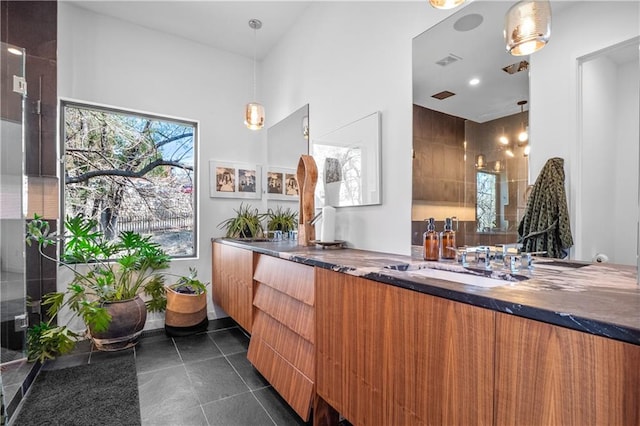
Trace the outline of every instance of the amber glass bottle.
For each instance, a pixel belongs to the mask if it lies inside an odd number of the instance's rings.
[[[442,259],[455,259],[456,251],[456,243],[455,232],[452,228],[452,218],[446,218],[441,240],[442,248]]]
[[[423,256],[424,260],[436,261],[439,260],[440,242],[439,234],[435,230],[435,218],[429,218],[427,226],[427,230],[424,234],[424,245]]]

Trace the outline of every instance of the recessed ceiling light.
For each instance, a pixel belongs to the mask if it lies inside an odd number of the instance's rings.
[[[469,81],[469,85],[474,86],[479,84],[480,82],[481,81],[477,78],[473,78]]]
[[[15,55],[22,56],[22,51],[16,48],[10,47],[7,49],[9,53],[11,53]]]

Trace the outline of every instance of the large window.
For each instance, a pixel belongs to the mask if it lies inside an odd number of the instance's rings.
[[[96,219],[103,233],[109,238],[114,238],[121,231],[129,230],[149,235],[174,257],[196,256],[196,175],[196,147],[197,123],[71,102],[63,102],[61,107],[63,127],[63,160],[64,185],[63,208],[65,217],[80,214]]]

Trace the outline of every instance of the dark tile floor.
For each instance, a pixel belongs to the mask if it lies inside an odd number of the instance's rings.
[[[74,352],[44,365],[43,369],[62,368],[87,363],[93,363],[116,356],[125,356],[133,350],[136,362],[142,425],[222,425],[226,426],[237,425],[300,425],[305,424],[246,359],[249,337],[233,322],[221,320],[211,321],[208,332],[186,337],[168,338],[163,331],[146,333],[135,348],[119,352],[92,352],[89,343],[79,345]]]

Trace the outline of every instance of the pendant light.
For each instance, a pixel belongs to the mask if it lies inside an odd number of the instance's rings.
[[[524,111],[523,106],[527,104],[527,100],[523,100],[516,103],[520,106],[521,112],[521,130],[519,134],[518,133],[518,138],[519,144],[523,144],[527,142],[529,137],[528,134],[528,126],[525,127],[523,118],[522,117]]]
[[[264,127],[265,117],[264,107],[259,103],[255,101],[256,97],[256,40],[257,36],[255,32],[262,27],[262,22],[257,19],[249,19],[249,25],[254,31],[254,46],[253,69],[253,97],[254,101],[247,104],[245,108],[245,117],[244,122],[247,127],[252,130],[258,130]]]
[[[464,3],[467,0],[429,0],[430,5],[435,8],[440,9],[451,9],[456,7]]]
[[[529,1],[521,1],[513,5],[508,11],[505,17],[505,23],[504,36],[507,51],[515,56],[525,56],[537,51],[545,46],[549,40],[551,31],[551,6],[548,0],[534,0]]]

